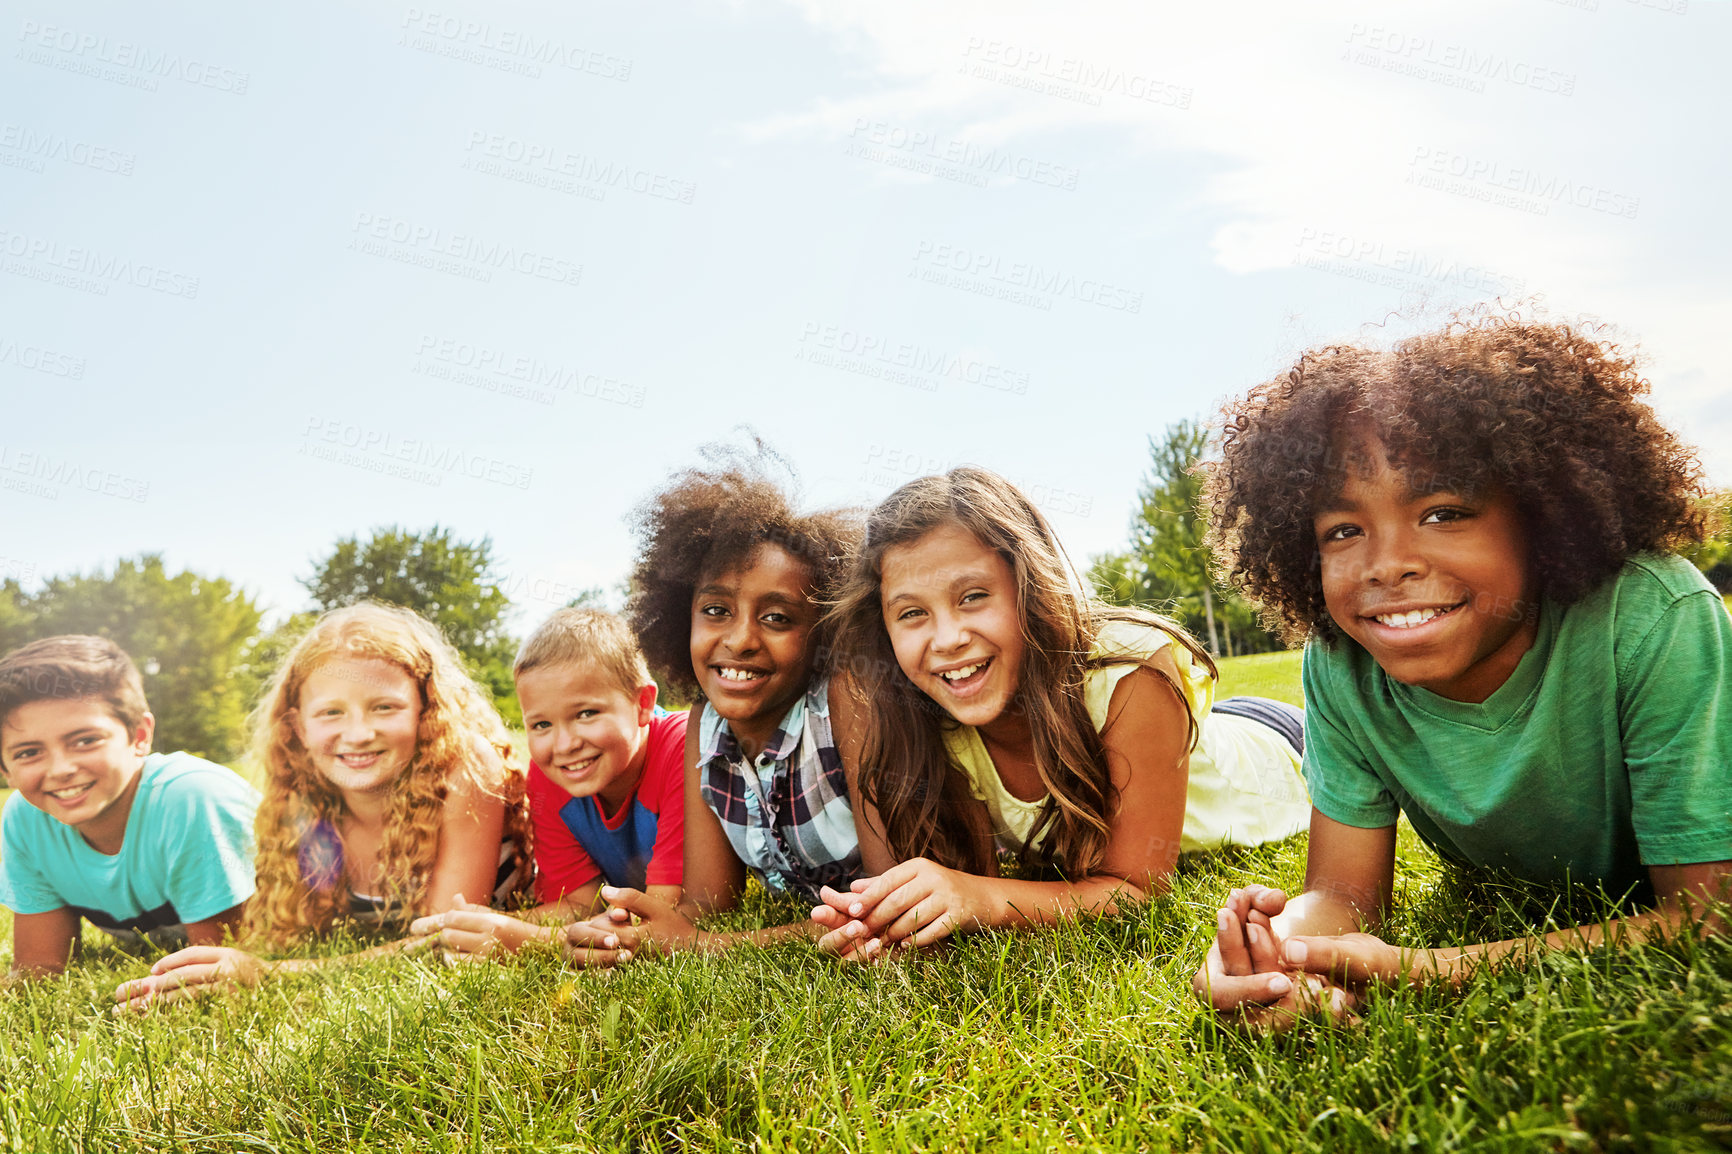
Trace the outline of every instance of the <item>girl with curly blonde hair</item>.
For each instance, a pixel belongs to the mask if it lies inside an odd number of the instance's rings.
[[[375,934],[401,930],[415,917],[458,907],[468,893],[508,904],[528,880],[527,819],[522,771],[513,768],[506,729],[485,693],[463,669],[457,653],[432,624],[409,610],[368,602],[325,613],[285,657],[253,718],[253,754],[265,778],[257,823],[257,892],[246,910],[246,937],[270,948],[328,932],[340,923]],[[252,984],[267,969],[297,969],[314,963],[265,963],[243,950],[203,946],[170,955],[154,965],[151,976],[119,987],[116,1000],[141,1005],[157,997],[172,1001],[229,983]]]

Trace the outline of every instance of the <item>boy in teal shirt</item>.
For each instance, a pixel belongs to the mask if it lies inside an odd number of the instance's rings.
[[[0,761],[15,792],[0,815],[0,903],[14,912],[14,974],[50,974],[62,971],[78,939],[81,919],[87,919],[128,945],[147,937],[158,944],[218,944],[238,924],[242,903],[253,893],[252,824],[259,794],[230,770],[185,753],[151,754],[154,725],[135,665],[115,644],[99,637],[61,636],[36,642],[0,658]]]
[[[1306,776],[1314,805],[1305,892],[1294,898],[1260,885],[1235,890],[1218,916],[1216,940],[1194,986],[1216,1009],[1275,1024],[1312,1004],[1344,1016],[1367,985],[1458,980],[1475,966],[1545,948],[1577,948],[1722,926],[1711,902],[1728,898],[1732,873],[1732,620],[1695,567],[1664,549],[1702,535],[1695,459],[1638,398],[1647,387],[1627,355],[1563,326],[1493,317],[1402,342],[1387,352],[1341,347],[1316,352],[1236,405],[1208,491],[1219,550],[1236,578],[1306,644]],[[1391,900],[1398,813],[1444,858],[1545,884],[1574,880],[1659,903],[1652,911],[1525,940],[1401,951],[1373,936]]]

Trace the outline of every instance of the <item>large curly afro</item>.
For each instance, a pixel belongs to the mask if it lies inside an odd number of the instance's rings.
[[[1387,350],[1335,345],[1305,352],[1290,370],[1225,407],[1219,459],[1205,468],[1204,500],[1215,558],[1225,577],[1262,605],[1269,622],[1293,642],[1311,634],[1331,642],[1337,633],[1324,605],[1312,511],[1339,490],[1348,469],[1367,468],[1366,442],[1373,436],[1417,491],[1450,490],[1471,495],[1495,488],[1511,495],[1523,517],[1537,589],[1560,603],[1571,603],[1617,572],[1630,555],[1700,539],[1706,527],[1698,503],[1701,473],[1695,453],[1661,424],[1642,397],[1650,390],[1631,356],[1592,327],[1525,319],[1520,311],[1463,313],[1440,331],[1399,341]]]
[[[800,515],[795,512],[796,477],[786,461],[755,438],[750,449],[715,444],[701,449],[704,465],[676,474],[667,486],[639,506],[631,517],[639,548],[627,613],[652,671],[670,688],[696,697],[699,693],[690,657],[690,624],[693,594],[701,581],[751,558],[760,547],[773,543],[808,564],[812,573],[815,604],[824,605],[839,585],[862,535],[859,511],[843,509]],[[809,642],[826,660],[831,648],[817,632]]]

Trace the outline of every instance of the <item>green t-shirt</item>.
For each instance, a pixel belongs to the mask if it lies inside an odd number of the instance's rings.
[[[1618,574],[1572,606],[1542,600],[1537,638],[1507,681],[1482,704],[1461,703],[1391,680],[1361,646],[1343,637],[1332,648],[1313,641],[1304,655],[1306,775],[1314,807],[1333,820],[1363,829],[1392,825],[1400,811],[1441,855],[1458,863],[1501,869],[1532,881],[1599,881],[1616,893],[1647,880],[1646,866],[1732,860],[1732,623],[1719,597],[1691,564],[1672,554],[1648,554],[1630,559]]]

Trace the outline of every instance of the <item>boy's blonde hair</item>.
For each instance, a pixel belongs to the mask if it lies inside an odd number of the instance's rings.
[[[253,757],[264,775],[264,798],[257,815],[257,891],[247,910],[248,930],[276,943],[327,930],[347,909],[351,891],[340,869],[310,885],[306,874],[330,874],[330,863],[320,860],[321,848],[339,844],[337,825],[348,812],[341,793],[313,765],[293,723],[304,683],[317,667],[333,659],[381,659],[401,668],[416,681],[421,710],[414,758],[393,786],[390,811],[379,859],[394,919],[424,913],[425,886],[437,856],[445,801],[451,785],[460,778],[506,802],[505,829],[527,862],[529,826],[522,769],[514,766],[509,736],[490,698],[465,671],[457,652],[432,624],[410,610],[376,603],[364,603],[324,613],[282,661],[252,718]],[[502,779],[489,771],[477,755],[477,738],[496,750],[505,767]]]
[[[636,637],[623,619],[617,615],[600,609],[569,607],[558,610],[545,620],[523,644],[513,666],[514,679],[535,668],[559,665],[585,665],[598,670],[628,696],[635,698],[641,687],[653,681]]]

